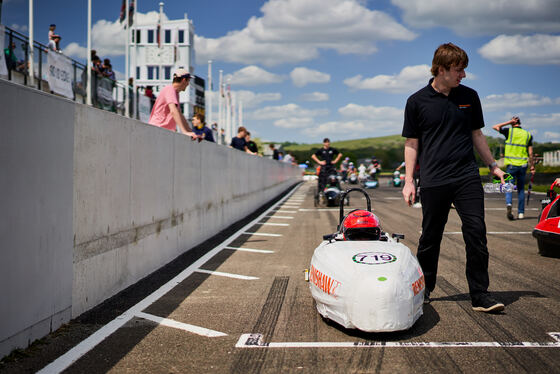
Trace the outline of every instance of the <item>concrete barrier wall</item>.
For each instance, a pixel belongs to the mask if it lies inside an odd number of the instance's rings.
[[[7,347],[22,346],[21,339],[13,339],[24,331],[31,331],[41,320],[50,321],[64,311],[53,328],[84,312],[144,277],[184,252],[252,212],[302,178],[297,168],[274,161],[253,156],[208,142],[192,142],[188,137],[120,116],[0,81],[0,103],[13,103],[6,107],[11,126],[1,129],[1,197],[11,201],[1,219],[2,247],[0,267],[0,286],[10,298],[0,306],[0,356],[7,353]],[[44,206],[44,217],[37,217],[39,227],[29,227],[27,216],[23,216],[6,230],[4,224],[23,214],[26,205],[32,213]],[[45,296],[46,305],[38,304],[35,298],[26,296],[24,291],[29,290]],[[41,147],[33,150],[42,161],[35,166],[28,152],[39,142]],[[33,109],[21,118],[21,103],[32,103]],[[22,310],[44,311],[24,319],[20,316]],[[38,334],[23,334],[26,340],[32,340],[50,331],[41,330]],[[31,166],[26,168],[17,163],[23,153]],[[60,244],[49,238],[43,239],[42,230],[64,242]],[[32,280],[28,277],[35,261],[38,268],[32,270],[37,275]],[[37,183],[31,191],[26,179],[35,179]],[[20,94],[18,99],[11,98],[16,91]],[[40,246],[49,246],[49,253]],[[9,264],[16,262],[17,269]],[[42,175],[49,175],[45,182]]]
[[[0,80],[0,313],[0,358],[16,347],[26,347],[29,342],[45,335],[70,319],[72,303],[72,263],[73,241],[72,218],[73,191],[74,113],[75,104],[66,100],[56,100],[50,95]]]

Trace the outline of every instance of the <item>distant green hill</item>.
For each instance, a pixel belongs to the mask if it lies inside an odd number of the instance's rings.
[[[358,159],[370,158],[374,156],[381,161],[384,168],[394,168],[403,161],[404,139],[401,135],[391,135],[382,137],[368,138],[332,142],[331,145],[343,153],[343,157],[350,157],[350,160],[356,163]],[[284,150],[293,154],[299,162],[309,161],[312,165],[311,155],[318,149],[322,147],[322,143],[308,144],[283,143]]]
[[[356,163],[358,159],[368,158],[375,156],[381,163],[384,170],[392,169],[399,165],[404,159],[404,143],[405,139],[399,135],[392,135],[383,137],[367,138],[332,142],[331,145],[343,153],[343,157],[350,157],[350,160]],[[322,143],[308,144],[300,144],[287,142],[282,144],[285,151],[292,153],[300,163],[307,161],[312,165],[311,155],[318,149],[322,147]],[[490,137],[486,137],[489,146],[495,158],[499,159],[504,147],[504,137]],[[556,143],[542,143],[534,142],[533,147],[536,154],[542,155],[542,152],[560,148],[560,145]],[[484,166],[477,154],[476,158],[479,165]]]

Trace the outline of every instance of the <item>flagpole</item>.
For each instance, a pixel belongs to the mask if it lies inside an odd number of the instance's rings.
[[[223,98],[222,93],[223,95],[223,70],[219,70],[219,85],[218,106],[218,128],[223,129],[225,130],[223,116]],[[218,137],[220,140],[219,144],[221,144],[221,129]]]
[[[30,85],[34,85],[34,30],[33,23],[34,25],[33,14],[33,0],[29,0],[29,27],[28,25],[29,31],[29,69],[30,81]]]
[[[130,113],[129,92],[129,44],[130,38],[129,15],[129,6],[130,8],[129,0],[126,0],[125,17],[126,43],[125,44],[125,96],[124,94],[125,102],[125,116],[128,117]]]
[[[212,125],[213,117],[212,98],[213,100],[212,89],[212,60],[209,60],[208,63],[208,111],[207,122],[210,126],[211,127]]]
[[[240,100],[238,100],[238,118],[239,126],[244,126],[243,121],[243,102]]]
[[[92,62],[91,57],[91,29],[92,11],[92,7],[91,0],[88,0],[87,31],[87,67],[86,65],[87,73],[87,96],[86,101],[88,105],[92,106],[92,78],[91,73],[92,75],[91,66]]]

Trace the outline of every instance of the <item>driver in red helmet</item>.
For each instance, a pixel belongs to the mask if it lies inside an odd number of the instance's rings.
[[[366,210],[356,210],[349,213],[345,218],[342,224],[341,232],[344,236],[344,240],[348,240],[352,241],[359,240],[366,240],[368,241],[380,239],[381,231],[379,220],[377,216]]]

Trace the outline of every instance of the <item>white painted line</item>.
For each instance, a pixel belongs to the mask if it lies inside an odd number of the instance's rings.
[[[297,211],[289,210],[283,210],[279,209],[274,211],[277,213],[297,213]]]
[[[258,277],[248,276],[230,273],[221,272],[202,269],[197,269],[196,272],[219,276],[232,278],[246,280],[255,280],[259,279]]]
[[[277,237],[280,237],[284,235],[278,234],[263,233],[249,232],[244,232],[243,234],[259,236]]]
[[[266,216],[266,218],[284,219],[294,219],[294,217],[292,216],[282,216],[272,215],[268,215],[270,216]]]
[[[269,250],[255,249],[236,247],[225,247],[224,249],[234,250],[239,251],[253,252],[258,253],[274,253],[274,251]]]
[[[272,343],[263,342],[262,334],[242,334],[235,347],[238,348],[482,348],[560,348],[560,333],[547,333],[556,341],[552,342],[395,342],[373,341],[341,342],[270,342]]]
[[[141,312],[135,316],[152,321],[164,326],[180,329],[189,332],[199,335],[210,337],[220,337],[227,336],[227,334],[217,331],[193,325],[180,322],[170,319],[165,318]]]
[[[515,235],[513,234],[528,235],[533,233],[530,231],[514,231],[502,232],[494,231],[491,231],[487,232],[487,235]],[[445,232],[442,234],[447,235],[460,235],[464,234],[460,231],[452,231],[450,232]],[[422,230],[420,230],[419,233],[422,234]]]
[[[277,226],[290,226],[290,224],[284,223],[279,223],[263,222],[256,223],[260,225]]]
[[[222,242],[169,281],[147,297],[101,328],[84,340],[38,372],[38,374],[55,373],[60,373],[108,337],[125,324],[136,315],[160,298],[189,276],[210,259],[222,250],[232,241],[231,238],[236,237],[242,234],[256,223],[260,221],[274,209],[280,205],[291,196],[299,187],[299,183],[286,195],[259,216]]]
[[[485,210],[490,211],[504,211],[507,209],[504,207],[502,208],[485,208]],[[525,210],[539,211],[538,210],[540,209],[536,208],[525,208]]]
[[[338,211],[341,209],[339,208],[299,208],[301,209],[297,209],[301,212],[308,212],[325,211]]]
[[[404,200],[404,198],[402,197],[384,197],[384,199],[391,200]]]
[[[486,233],[489,235],[509,235],[518,234],[523,235],[532,234],[532,232],[528,231],[527,232],[523,231],[515,231],[504,232],[490,231]],[[449,235],[459,235],[463,234],[462,232],[458,231],[455,231],[451,232],[444,232],[444,234]]]

